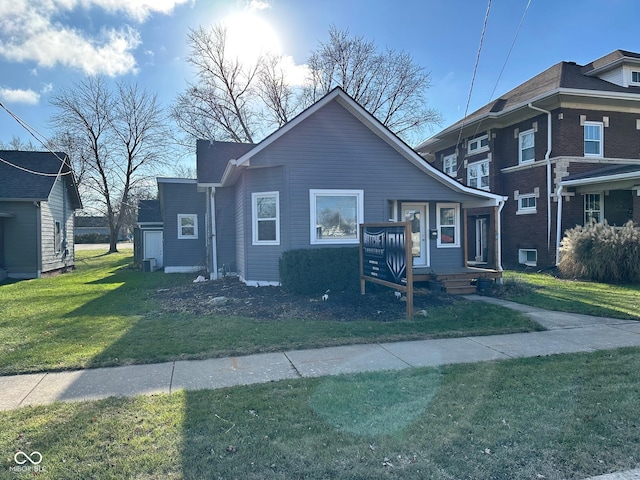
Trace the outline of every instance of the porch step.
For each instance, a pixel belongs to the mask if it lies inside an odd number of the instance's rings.
[[[444,289],[448,294],[455,295],[466,295],[476,293],[476,285],[467,285],[453,286],[449,286],[445,285]]]

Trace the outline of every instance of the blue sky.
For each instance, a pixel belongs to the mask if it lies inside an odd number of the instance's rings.
[[[406,51],[431,74],[432,84],[428,99],[429,105],[443,113],[444,127],[462,118],[465,110],[485,16],[488,0],[316,0],[0,0],[0,102],[47,137],[52,133],[47,122],[52,112],[49,101],[56,92],[91,73],[100,72],[118,80],[133,81],[157,95],[167,107],[192,77],[192,71],[184,59],[187,52],[186,37],[190,29],[225,21],[245,48],[259,44],[280,50],[300,72],[310,51],[326,39],[330,25],[348,29],[353,34],[374,40],[379,47]],[[640,2],[632,0],[492,0],[469,113],[559,61],[587,63],[616,49],[640,51],[637,38],[637,22],[640,12]],[[7,143],[14,135],[29,141],[29,134],[4,111],[0,109],[0,140]],[[507,57],[527,5],[527,14],[507,62]]]

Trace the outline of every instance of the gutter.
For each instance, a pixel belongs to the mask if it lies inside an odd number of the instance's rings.
[[[550,156],[552,148],[552,121],[551,112],[532,105],[532,103],[528,103],[528,107],[534,110],[547,114],[547,119],[548,123],[547,130],[547,150],[545,154],[547,189],[547,232],[548,242],[547,249],[550,250],[551,226],[551,201],[552,197],[551,190],[551,169]]]
[[[559,264],[559,259],[561,238],[561,234],[562,228],[561,230],[562,207],[562,195],[563,185],[561,181],[557,190],[558,205],[557,216],[557,222],[556,245],[556,261],[555,263],[557,267]]]

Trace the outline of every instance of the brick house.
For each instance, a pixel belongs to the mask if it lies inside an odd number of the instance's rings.
[[[418,152],[435,166],[464,184],[509,197],[501,212],[503,265],[510,268],[526,266],[541,268],[556,265],[559,244],[566,230],[596,220],[619,226],[630,220],[640,224],[640,53],[617,50],[584,66],[569,62],[560,62],[442,131],[417,147]],[[467,260],[469,264],[493,264],[495,211],[475,209],[464,212],[468,245]]]

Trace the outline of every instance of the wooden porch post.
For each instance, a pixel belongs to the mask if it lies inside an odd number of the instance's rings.
[[[500,223],[499,220],[499,207],[495,205],[494,210],[494,228],[493,226],[494,232],[494,264],[496,269],[499,269],[498,260],[500,258],[499,251],[500,247],[499,242],[499,238],[498,231]]]
[[[463,208],[463,220],[462,231],[463,239],[464,261],[464,267],[467,268],[468,266],[468,210],[465,208]]]

